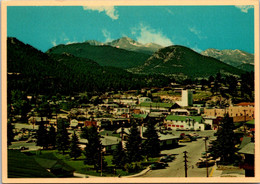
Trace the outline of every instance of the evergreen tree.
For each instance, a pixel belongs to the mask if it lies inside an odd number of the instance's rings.
[[[132,125],[130,130],[130,134],[128,138],[126,143],[127,157],[127,162],[129,163],[139,161],[143,160],[142,159],[142,154],[141,146],[142,140],[140,136],[140,134],[138,130],[136,122],[132,122]]]
[[[237,150],[235,147],[235,135],[233,130],[235,129],[233,121],[232,117],[231,119],[228,114],[226,114],[222,121],[222,122],[217,133],[217,139],[214,143],[212,148],[210,150],[213,154],[214,157],[220,157],[223,164],[229,164],[235,161],[234,159],[236,158],[235,153]]]
[[[21,115],[21,120],[27,120],[27,113],[30,111],[31,107],[29,103],[25,93],[24,93],[19,90],[12,90],[11,93],[10,102],[8,103],[12,104],[12,108],[11,110],[13,115]]]
[[[145,130],[144,134],[147,139],[144,141],[143,148],[143,152],[145,156],[149,159],[149,157],[155,157],[159,155],[160,153],[160,146],[159,137],[156,130],[155,129],[155,123],[152,121],[148,121],[148,125],[146,131]]]
[[[94,167],[96,170],[97,171],[101,168],[101,164],[103,168],[105,168],[107,164],[105,163],[104,158],[102,154],[102,145],[100,140],[100,136],[97,131],[97,128],[93,126],[93,127],[82,129],[85,131],[81,136],[83,135],[83,138],[85,138],[89,141],[88,142],[85,148],[85,153],[84,153],[86,157],[85,164],[94,165]]]
[[[40,122],[40,124],[36,134],[37,140],[36,145],[38,146],[42,146],[43,148],[43,149],[48,147],[49,139],[48,135],[47,130],[43,122]]]
[[[231,75],[227,77],[226,76],[226,80],[228,85],[228,93],[232,96],[237,96],[237,85],[238,81],[237,83],[237,78]]]
[[[54,127],[54,126],[51,125],[51,126],[48,133],[49,134],[48,138],[49,136],[49,144],[53,147],[57,146],[56,145],[56,131]]]
[[[80,138],[87,139],[88,137],[88,128],[87,127],[83,127],[81,130]]]
[[[70,151],[70,157],[74,158],[75,161],[77,157],[81,156],[81,150],[79,146],[77,145],[79,144],[77,134],[76,136],[75,130],[71,140]]]
[[[58,113],[60,110],[60,104],[56,101],[58,101],[57,98],[58,100],[57,96],[52,96],[52,100],[53,104],[51,106],[51,111],[55,113],[56,119],[56,124],[57,122],[58,117]]]
[[[12,123],[8,121],[7,128],[7,140],[8,146],[12,144],[10,143],[14,141],[14,137],[15,135],[13,131],[13,127],[14,128],[12,124],[10,124]]]
[[[126,162],[126,155],[122,145],[122,142],[121,142],[117,145],[117,149],[113,152],[113,158],[112,163],[116,165],[116,166],[120,168],[124,167],[124,166]]]
[[[68,133],[66,127],[66,121],[65,121],[62,119],[58,119],[57,126],[56,144],[56,145],[59,151],[63,151],[62,152],[64,155],[66,149],[67,151],[69,147],[69,138]]]

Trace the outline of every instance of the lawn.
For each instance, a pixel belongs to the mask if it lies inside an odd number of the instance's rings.
[[[193,94],[193,99],[196,101],[200,101],[210,98],[212,95],[213,94],[209,91],[204,90],[206,91],[198,91],[200,90],[196,91],[196,94]]]
[[[180,97],[181,95],[181,93],[176,92],[172,90],[168,90],[170,91],[161,91],[154,93],[151,94],[154,96],[159,96],[164,95],[175,96]]]
[[[99,176],[101,175],[100,171],[96,172],[93,165],[85,165],[84,162],[85,157],[83,153],[79,158],[75,160],[71,159],[68,153],[65,153],[64,155],[56,150],[42,150],[41,152],[39,151],[33,151],[29,152],[33,157],[37,159],[37,158],[48,159],[50,160],[50,162],[54,160],[58,160],[59,162],[69,166],[75,170],[75,172],[88,175]],[[105,155],[104,158],[107,163],[107,168],[104,172],[103,170],[102,176],[111,176],[111,177],[120,175],[123,176],[135,174],[136,173],[128,173],[125,171],[121,169],[116,169],[115,173],[114,166],[112,163],[113,156],[111,155]],[[144,165],[148,165],[152,162],[156,162],[159,160],[159,156],[155,158],[149,158],[149,161],[142,161],[141,163]]]
[[[17,150],[8,150],[8,178],[52,178],[56,177],[54,175],[50,173],[36,162],[33,158],[32,160],[31,157],[24,154]]]

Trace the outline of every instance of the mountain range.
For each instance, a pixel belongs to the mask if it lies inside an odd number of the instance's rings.
[[[12,37],[8,37],[7,42],[7,50],[8,94],[11,94],[11,90],[19,90],[23,91],[27,94],[43,94],[54,95],[58,93],[65,95],[66,94],[76,94],[80,92],[98,92],[116,90],[139,89],[143,87],[156,86],[165,86],[170,83],[169,79],[167,77],[160,75],[155,75],[151,76],[147,75],[138,75],[130,73],[123,69],[110,66],[102,66],[96,62],[90,59],[81,57],[77,57],[67,52],[63,52],[59,54],[55,53],[44,53],[29,45],[24,43],[17,39]],[[123,52],[132,54],[130,51],[124,51]],[[84,46],[90,46],[86,43],[83,43]],[[109,46],[104,46],[109,48],[116,49]]]
[[[233,50],[228,49],[224,50],[220,50],[211,48],[201,52],[202,55],[209,56],[213,57],[223,62],[235,67],[248,71],[254,71],[254,54],[248,53],[244,51],[238,50],[239,49]]]
[[[93,41],[91,41],[80,43],[76,43],[64,45],[63,44],[56,46],[52,48],[47,51],[48,54],[59,54],[66,53],[71,54],[77,57],[83,58],[87,58],[96,61],[99,65],[104,66],[111,66],[121,68],[125,68],[123,69],[134,67],[140,65],[144,63],[144,61],[148,59],[150,55],[138,52],[135,52],[119,48],[113,47],[109,45],[102,45],[101,43]]]
[[[147,54],[151,54],[150,55],[157,51],[161,48],[163,48],[163,46],[154,43],[150,43],[144,44],[140,43],[128,37],[123,37],[121,38],[110,42],[104,43],[106,44],[114,47],[123,49],[131,51],[139,52]]]
[[[161,48],[163,48],[164,47],[160,45],[155,43],[151,43],[143,44],[132,39],[128,37],[123,37],[112,41],[103,43],[95,40],[90,40],[83,42],[85,43],[89,43],[90,45],[97,46],[101,46],[108,45],[117,48],[125,49],[125,50],[138,52],[150,55],[157,51]]]
[[[64,45],[59,45],[49,49],[46,53],[41,52],[30,45],[23,43],[15,38],[7,38],[7,45],[8,60],[7,69],[8,73],[20,73],[20,76],[10,75],[8,84],[10,88],[25,88],[29,91],[53,91],[55,92],[63,90],[69,93],[89,90],[99,91],[111,89],[139,89],[140,87],[168,85],[166,84],[175,77],[193,78],[206,78],[211,75],[215,76],[219,72],[224,75],[241,75],[244,71],[227,64],[213,57],[202,55],[189,48],[178,45],[174,45],[162,48],[152,54],[147,54],[134,51],[128,51],[131,49],[129,45],[134,45],[134,47],[143,46],[143,45],[131,39],[124,37],[124,38],[110,42],[107,45],[93,40],[80,43],[76,43]],[[246,63],[242,65],[245,69],[249,64]],[[119,47],[130,48],[128,50]]]
[[[212,57],[205,56],[198,53],[189,48],[183,46],[177,45],[167,47],[163,48],[156,52],[149,58],[147,59],[143,65],[130,69],[128,70],[135,73],[143,73],[147,74],[158,73],[168,76],[174,76],[178,75],[186,77],[194,78],[207,77],[211,75],[214,75],[219,72],[225,75],[239,75],[243,73],[242,70],[236,68],[220,61]]]

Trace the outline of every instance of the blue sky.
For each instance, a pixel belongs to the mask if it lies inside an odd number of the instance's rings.
[[[183,45],[200,52],[209,48],[224,49],[239,49],[250,53],[254,53],[254,10],[253,6],[119,6],[101,7],[65,6],[22,6],[18,7],[10,5],[7,9],[7,35],[13,37],[17,38],[25,43],[29,44],[44,52],[55,45],[77,42],[82,42],[88,40],[95,40],[105,42],[120,38],[120,37],[127,36],[142,43],[148,43],[153,42],[164,46],[175,45]]]

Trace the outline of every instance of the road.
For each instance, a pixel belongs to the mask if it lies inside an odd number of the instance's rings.
[[[29,150],[37,150],[43,147],[38,146],[37,147],[35,142],[27,143],[25,142],[27,141],[15,141],[17,142],[12,142],[12,145],[9,146],[9,149],[21,149],[19,148],[23,146],[29,148]]]
[[[187,173],[188,177],[206,177],[206,168],[198,168],[196,167],[196,163],[199,159],[201,157],[201,153],[205,151],[205,144],[204,140],[201,138],[196,141],[185,143],[179,143],[180,147],[173,149],[169,150],[165,150],[160,153],[165,154],[176,154],[176,159],[171,162],[168,163],[169,167],[164,168],[166,169],[151,170],[141,177],[185,177],[184,160],[183,156],[184,156],[183,152],[185,151],[189,152],[187,153],[188,159],[187,157],[188,163],[188,171]],[[213,138],[213,131],[205,131],[200,135],[205,136],[210,136],[210,138]],[[209,167],[209,173],[208,171],[209,175],[211,171],[211,167]]]

